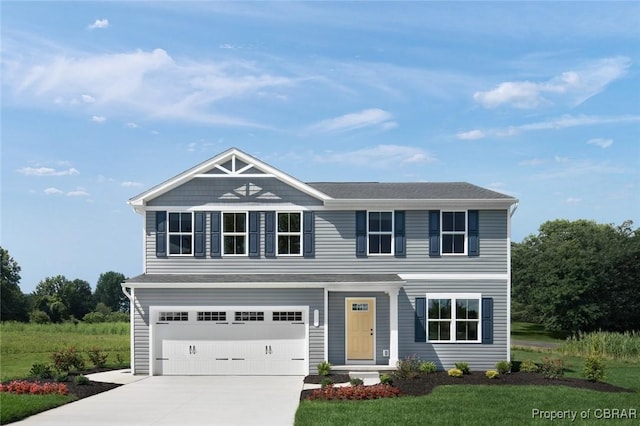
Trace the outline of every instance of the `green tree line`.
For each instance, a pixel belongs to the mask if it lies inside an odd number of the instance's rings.
[[[88,282],[80,279],[69,280],[62,275],[48,277],[38,283],[34,292],[30,294],[23,294],[19,286],[21,268],[5,248],[0,247],[1,267],[0,312],[0,320],[8,321],[61,322],[75,319],[96,322],[102,321],[110,318],[128,320],[129,301],[122,292],[120,284],[126,279],[123,274],[111,271],[101,274],[98,279],[94,293]]]

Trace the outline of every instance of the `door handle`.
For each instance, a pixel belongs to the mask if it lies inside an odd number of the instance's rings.
[[[192,345],[189,345],[189,354],[192,354]]]
[[[269,345],[269,354],[273,353],[272,352],[271,345]]]
[[[193,354],[196,354],[196,347],[197,346],[193,345]]]
[[[268,354],[268,347],[269,346],[265,345],[265,354]]]

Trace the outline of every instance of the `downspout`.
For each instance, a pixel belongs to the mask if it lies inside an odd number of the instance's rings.
[[[517,201],[509,208],[509,216],[507,220],[507,267],[508,271],[507,280],[507,325],[506,329],[507,333],[507,360],[511,362],[511,288],[512,284],[511,275],[511,228],[512,218],[519,205]]]
[[[126,290],[126,283],[121,283],[121,290],[125,296],[129,299],[130,303],[130,366],[131,374],[133,375],[135,374],[134,351],[134,299],[134,289],[132,288],[130,294]]]

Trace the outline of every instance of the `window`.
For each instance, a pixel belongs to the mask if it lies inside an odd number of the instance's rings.
[[[480,308],[481,294],[427,294],[427,336],[429,341],[434,342],[480,342]]]
[[[159,315],[159,321],[188,321],[188,312],[160,312]]]
[[[246,311],[242,312],[235,312],[235,321],[264,321],[264,312],[251,312]]]
[[[272,321],[298,321],[298,322],[302,321],[302,312],[300,311],[294,311],[292,312],[273,312],[272,315]]]
[[[302,228],[301,226],[302,220],[300,212],[277,212],[277,255],[301,255],[301,250]]]
[[[352,303],[351,311],[368,311],[369,309],[369,304],[367,303]]]
[[[223,215],[222,235],[223,241],[223,255],[247,255],[247,213],[224,213]]]
[[[458,211],[454,212],[442,212],[442,254],[466,254],[466,244],[465,244],[467,233],[466,225],[467,221],[467,213],[464,211]]]
[[[168,231],[169,235],[169,255],[191,255],[193,251],[192,245],[193,241],[192,230],[193,232],[192,221],[192,213],[173,213],[169,212],[169,227]]]
[[[226,312],[222,311],[201,311],[197,313],[197,321],[226,321]]]
[[[393,226],[393,212],[368,212],[368,250],[369,254],[392,254]]]

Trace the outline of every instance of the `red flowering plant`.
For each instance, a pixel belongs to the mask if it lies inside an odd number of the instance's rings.
[[[14,380],[7,384],[0,384],[0,392],[8,392],[18,394],[44,395],[49,394],[68,395],[68,389],[65,384],[57,383],[45,383]]]
[[[315,389],[309,399],[314,400],[318,399],[323,400],[366,400],[383,398],[396,397],[400,395],[400,390],[397,388],[387,384],[379,384],[371,386],[362,386],[364,385],[337,387],[330,385],[320,389]]]

